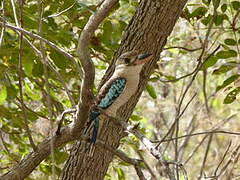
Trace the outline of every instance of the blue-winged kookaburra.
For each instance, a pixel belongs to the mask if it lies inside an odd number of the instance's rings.
[[[102,87],[97,95],[95,104],[90,111],[89,117],[89,121],[87,125],[87,129],[85,131],[86,134],[91,135],[90,142],[89,150],[92,151],[90,146],[94,145],[96,141],[99,129],[99,119],[100,113],[97,109],[99,108],[105,111],[109,116],[116,117],[116,114],[119,108],[126,103],[137,90],[139,82],[140,77],[140,73],[144,64],[148,62],[152,59],[152,55],[147,53],[143,54],[139,54],[135,51],[131,51],[123,54],[117,59],[114,73],[111,77]]]

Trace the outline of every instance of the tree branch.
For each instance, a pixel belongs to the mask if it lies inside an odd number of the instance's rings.
[[[145,178],[141,168],[140,164],[142,161],[142,160],[130,158],[123,152],[120,150],[116,150],[113,148],[98,140],[96,144],[99,146],[100,146],[106,149],[112,153],[117,156],[122,160],[128,163],[133,165],[140,180],[146,180],[146,178]]]
[[[24,105],[24,101],[23,94],[24,94],[23,89],[23,82],[24,84],[23,75],[23,67],[22,63],[23,59],[23,35],[21,32],[19,35],[19,52],[18,69],[18,75],[19,75],[18,79],[19,85],[20,101],[21,107],[23,111],[23,118],[24,128],[28,137],[30,144],[35,152],[37,150],[36,147],[36,146],[32,137],[30,129],[28,125],[27,115],[26,110]],[[20,24],[19,24],[17,19],[15,6],[13,0],[12,2],[13,9],[15,16],[15,21],[17,25],[22,27],[23,25],[23,17],[22,11],[23,7],[23,3],[21,0],[20,3]]]
[[[163,48],[163,50],[174,49],[180,49],[191,52],[197,51],[202,49],[202,47],[192,49],[184,47],[178,46],[171,46],[173,47],[169,47]]]
[[[84,74],[84,78],[82,86],[81,97],[78,108],[81,102],[81,107],[77,112],[77,122],[81,122],[81,126],[87,120],[88,112],[91,103],[93,98],[92,90],[93,86],[95,73],[93,64],[90,58],[88,47],[90,39],[94,32],[102,21],[108,14],[111,9],[119,0],[105,0],[95,14],[91,16],[88,22],[82,32],[80,36],[77,52],[83,67]],[[79,127],[80,123],[75,123],[73,129],[77,130],[72,132],[72,128],[67,127],[63,128],[59,134],[48,138],[43,141],[37,148],[36,152],[33,152],[30,154],[18,164],[12,168],[9,172],[1,176],[1,180],[14,179],[23,179],[29,175],[51,152],[51,143],[54,149],[65,144],[71,141],[78,139],[80,135]],[[49,41],[38,35],[25,30],[19,27],[16,27],[6,23],[2,20],[4,22],[0,22],[0,26],[4,26],[18,32],[22,32],[24,34],[42,41],[47,44],[66,57],[76,63],[74,57],[70,54],[66,52],[61,48]]]
[[[21,32],[25,35],[27,35],[31,37],[32,38],[37,39],[42,41],[60,53],[70,60],[77,66],[78,66],[78,65],[75,60],[75,59],[71,54],[67,52],[63,49],[57,46],[57,45],[50,41],[42,37],[41,36],[28,31],[22,28],[11,25],[7,23],[1,18],[0,21],[1,19],[0,25],[1,27],[5,27],[4,26],[17,32]]]
[[[22,159],[20,163],[16,164],[10,171],[0,177],[1,180],[23,179],[27,177],[46,157],[50,155],[51,151],[51,143],[52,143],[54,148],[57,148],[71,141],[78,139],[78,136],[72,136],[70,129],[70,128],[67,127],[63,128],[63,129],[61,134],[46,138],[41,144],[37,146],[37,150],[29,154],[26,158]]]
[[[3,26],[1,31],[0,40],[0,47],[1,47],[3,43],[5,30],[5,26]],[[1,7],[0,11],[2,11],[2,16],[4,20],[5,16],[5,0],[3,0],[1,4],[2,8]]]
[[[75,119],[74,120],[74,126],[73,131],[75,132],[79,132],[79,129],[83,129],[83,128],[88,117],[88,112],[93,101],[94,97],[92,90],[94,85],[95,71],[95,69],[92,61],[90,56],[89,45],[91,38],[101,22],[103,21],[110,11],[116,4],[119,0],[105,0],[101,5],[97,11],[90,17],[87,23],[82,31],[78,42],[77,53],[79,57],[82,66],[83,74],[83,79],[81,87],[80,99],[78,104],[77,111],[77,115]]]
[[[121,126],[122,127],[128,132],[136,136],[142,143],[149,152],[152,155],[162,164],[165,170],[165,171],[168,175],[171,180],[175,180],[174,175],[171,171],[170,167],[169,169],[169,164],[171,164],[174,162],[170,162],[166,160],[165,160],[163,155],[147,137],[138,131],[136,126],[129,125],[128,123],[119,118],[110,116],[107,114],[101,109],[99,109],[100,113],[107,117],[111,120],[116,124]]]

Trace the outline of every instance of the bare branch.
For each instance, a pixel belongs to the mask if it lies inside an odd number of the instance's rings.
[[[24,40],[32,47],[35,52],[40,58],[42,63],[47,65],[52,71],[56,73],[60,82],[62,83],[68,97],[71,102],[72,106],[76,105],[75,104],[75,102],[62,76],[61,75],[54,67],[50,62],[51,61],[45,61],[47,62],[42,61],[42,55],[41,51],[36,48],[26,37],[23,37]],[[17,31],[18,35],[20,33],[24,33],[30,36],[31,38],[32,36],[26,33],[29,33],[35,36],[32,37],[38,39],[44,42],[52,47],[56,50],[61,53],[60,51],[64,51],[64,50],[60,48],[56,45],[51,42],[45,39],[38,35],[34,34],[23,29],[25,31],[22,31],[20,29],[22,28],[18,27],[14,27],[14,28],[19,29],[19,31]],[[68,55],[68,57],[75,65],[80,75],[81,73],[81,71],[78,64],[76,62],[73,56],[67,53],[67,52],[63,52],[68,54],[63,54],[66,58]],[[48,41],[50,44],[46,43],[46,41]],[[2,22],[0,22],[0,25],[2,25]],[[54,46],[54,47],[49,44],[55,45]],[[58,50],[55,48],[59,48]],[[38,38],[40,37],[40,39]]]
[[[231,163],[232,163],[239,157],[240,153],[239,152],[240,148],[240,144],[238,144],[236,148],[235,148],[231,154],[231,155],[228,160],[223,167],[219,173],[218,177],[220,177]]]
[[[105,143],[100,140],[97,140],[96,145],[106,149],[112,153],[117,156],[122,160],[130,164],[135,165],[140,165],[138,164],[142,162],[142,160],[130,158],[122,151],[120,150],[116,150],[110,146],[105,144]]]
[[[201,180],[202,178],[203,173],[205,166],[208,154],[210,149],[210,144],[211,146],[213,134],[211,134],[209,138],[209,139],[205,153],[201,168],[199,178],[198,176],[198,180]]]
[[[80,99],[78,105],[77,115],[75,119],[74,120],[74,126],[73,131],[79,132],[84,127],[85,123],[87,120],[88,112],[92,103],[93,103],[94,96],[92,91],[94,84],[95,73],[95,69],[90,55],[89,46],[90,40],[99,25],[104,19],[108,14],[111,9],[115,6],[118,1],[119,0],[105,0],[101,5],[97,11],[90,17],[87,23],[82,31],[78,42],[77,53],[79,57],[82,66],[83,74],[83,82],[82,80]]]
[[[5,26],[3,26],[1,31],[0,40],[0,48],[2,46],[3,42],[4,34],[5,30]],[[1,6],[3,7],[0,9],[0,11],[2,11],[2,16],[4,20],[5,18],[5,0],[2,0]]]
[[[78,111],[75,109],[68,109],[64,111],[63,111],[59,119],[58,126],[56,133],[56,135],[59,135],[60,133],[61,127],[66,114],[72,113]]]
[[[88,52],[88,46],[91,36],[97,28],[101,22],[107,15],[110,10],[118,1],[116,0],[112,1],[108,0],[105,0],[99,9],[89,20],[83,31],[79,40],[78,52],[83,66],[84,72],[85,81],[83,81],[83,89],[82,94],[84,98],[81,98],[81,100],[85,98],[85,101],[81,102],[86,105],[88,104],[90,105],[89,99],[92,99],[92,93],[91,91],[93,86],[94,74],[94,67],[91,60],[90,61],[90,56]],[[11,178],[14,179],[23,179],[31,173],[35,167],[39,165],[51,152],[51,144],[53,144],[53,148],[56,148],[70,141],[78,139],[79,132],[73,134],[69,127],[65,127],[59,134],[45,140],[38,146],[37,151],[30,154],[10,171],[1,177],[3,180]],[[4,25],[9,28],[15,31],[19,31],[26,35],[40,40],[47,44],[68,58],[72,60],[76,63],[74,57],[70,54],[66,52],[61,48],[60,48],[53,43],[47,40],[36,34],[34,34],[21,28],[13,26],[9,24]],[[87,120],[87,114],[89,107],[85,108],[81,105],[81,111],[79,114],[77,111],[77,119],[82,119]],[[3,22],[0,22],[0,26],[3,26],[4,24]],[[86,97],[90,94],[90,98]],[[78,127],[74,127],[79,130]],[[85,54],[87,51],[87,55]]]
[[[180,49],[191,52],[197,51],[202,49],[202,47],[197,48],[193,49],[188,48],[184,47],[177,46],[173,46],[171,47],[163,48],[163,50],[174,49]]]
[[[30,143],[34,151],[37,151],[36,146],[33,140],[30,129],[28,125],[27,115],[26,110],[24,105],[23,90],[23,67],[22,63],[23,51],[23,37],[22,33],[20,33],[19,38],[19,53],[18,70],[18,75],[19,75],[18,79],[19,85],[20,99],[21,107],[23,111],[23,118],[24,128],[28,137]],[[22,15],[23,17],[22,11],[23,7],[23,3],[21,0],[20,5],[20,26],[23,26],[23,22]],[[16,24],[18,24],[17,16],[15,14],[16,13],[15,6],[13,1],[11,1],[12,3],[13,9],[15,17]]]
[[[214,172],[214,176],[217,178],[218,177],[217,173],[220,166],[223,162],[228,153],[230,148],[232,144],[232,142],[231,140],[225,152],[224,153],[223,157],[222,158]]]
[[[47,92],[46,96],[47,102],[48,116],[50,120],[50,126],[51,130],[50,132],[51,138],[53,135],[53,126],[54,124],[52,118],[53,120],[53,114],[54,114],[52,101],[50,95],[50,86],[48,81],[49,77],[49,74],[48,69],[46,63],[47,65],[48,60],[45,47],[45,45],[40,39],[40,46],[41,58],[43,62],[44,77],[45,83],[44,81],[44,85],[46,88],[46,92]],[[38,32],[41,36],[43,35],[43,31],[42,26],[43,25],[42,20],[44,11],[44,7],[43,2],[39,1],[38,2],[38,9],[39,9],[38,13],[39,17],[38,22]],[[54,150],[53,141],[50,141],[51,152],[50,154],[51,160],[53,164],[55,163]],[[52,173],[53,179],[56,179],[56,173],[55,166],[52,166],[51,169],[52,169]]]
[[[142,161],[142,160],[130,158],[123,152],[120,150],[116,150],[113,148],[98,140],[96,144],[99,146],[100,146],[106,149],[112,153],[117,156],[122,160],[128,163],[133,165],[140,180],[146,180],[146,178],[145,178],[140,166],[140,164]]]
[[[25,110],[27,110],[32,113],[39,117],[46,119],[49,119],[47,117],[37,112],[36,112],[30,108],[24,103],[23,104],[25,108]],[[15,102],[14,102],[18,107],[22,109],[21,106],[21,101],[17,96],[16,98],[19,103]]]
[[[141,166],[135,165],[134,167],[140,180],[146,180],[146,178],[145,178],[143,173],[140,167]]]
[[[93,96],[92,91],[94,83],[95,69],[92,61],[90,56],[89,47],[90,40],[93,35],[93,34],[100,24],[108,14],[111,9],[115,6],[118,1],[119,0],[105,0],[101,5],[95,14],[92,15],[89,19],[87,23],[82,31],[78,42],[77,53],[79,56],[83,69],[84,75],[84,79],[82,85],[81,94],[81,100],[83,104],[87,104],[92,101]]]
[[[78,66],[78,65],[75,60],[75,59],[71,54],[67,52],[63,49],[57,46],[57,45],[50,41],[42,37],[41,36],[28,31],[22,28],[14,26],[4,22],[4,21],[3,19],[0,23],[0,26],[4,27],[4,26],[13,30],[17,32],[21,32],[25,35],[27,35],[31,37],[32,38],[37,39],[42,41],[60,53],[70,60],[77,66]]]
[[[223,130],[213,130],[211,131],[207,131],[195,133],[185,135],[176,137],[163,140],[162,142],[166,142],[175,140],[176,138],[179,139],[185,138],[187,137],[200,135],[209,134],[207,135],[212,134],[224,134],[233,135],[240,136],[240,132],[225,131]]]
[[[76,0],[74,3],[67,8],[56,14],[54,14],[47,16],[48,18],[57,17],[61,15],[69,10],[73,7],[74,7],[75,3],[76,5]]]
[[[78,139],[78,136],[74,136],[70,133],[70,129],[66,126],[61,132],[59,135],[56,135],[52,137],[46,138],[41,144],[37,146],[37,150],[29,154],[26,158],[22,159],[20,163],[17,164],[8,172],[0,177],[1,180],[18,179],[23,179],[27,177],[46,157],[48,157],[51,151],[51,142],[52,142],[54,149],[63,145],[71,141]]]
[[[153,180],[157,180],[157,177],[154,173],[152,169],[149,164],[148,164],[139,150],[135,150],[135,151],[141,159],[145,165],[151,175]]]
[[[207,111],[208,115],[210,111],[208,104],[208,100],[206,87],[207,75],[207,70],[203,70],[203,86],[202,86],[204,98],[205,107]]]
[[[169,164],[174,164],[174,162],[170,162],[166,160],[165,160],[163,155],[155,146],[147,137],[138,131],[136,126],[129,125],[128,123],[119,118],[110,116],[107,114],[101,109],[99,109],[100,113],[107,117],[111,120],[116,124],[121,126],[122,127],[128,132],[136,136],[142,143],[149,152],[152,155],[162,164],[165,170],[165,171],[168,175],[171,180],[175,180],[174,174],[172,173],[170,167],[169,169]],[[175,164],[177,164],[176,162]]]

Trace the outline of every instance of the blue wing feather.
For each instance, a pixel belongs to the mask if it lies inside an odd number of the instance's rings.
[[[119,78],[112,82],[112,83],[108,91],[103,99],[101,99],[100,103],[98,105],[100,108],[105,109],[109,107],[114,101],[117,97],[119,97],[123,90],[124,90],[126,83],[126,79],[124,78]]]
[[[113,81],[111,85],[109,87],[105,95],[100,101],[97,106],[100,108],[105,109],[112,105],[116,98],[120,96],[124,89],[126,84],[126,79],[124,78],[117,78],[117,79]],[[90,141],[93,145],[96,141],[98,132],[99,124],[99,118],[100,112],[99,112],[95,110],[91,110],[89,118],[90,120],[93,124],[91,128],[92,130],[92,136],[90,140]]]

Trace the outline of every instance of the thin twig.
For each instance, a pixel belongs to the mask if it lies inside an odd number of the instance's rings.
[[[41,63],[47,65],[57,76],[59,81],[61,82],[66,93],[70,101],[72,106],[75,106],[76,105],[74,99],[71,94],[64,79],[57,69],[58,68],[54,67],[53,63],[51,63],[51,62],[48,58],[47,56],[46,59],[47,57],[47,61],[43,61],[43,59],[42,52],[35,47],[37,46],[35,46],[25,37],[23,37],[26,42],[32,47],[34,51],[37,55],[38,56],[40,57],[40,61],[43,62]]]
[[[69,10],[73,7],[74,7],[75,3],[76,5],[76,0],[74,3],[67,8],[58,13],[47,16],[47,18],[50,18],[57,17],[61,15]]]
[[[3,138],[3,137],[2,133],[3,135],[1,128],[0,131],[0,137],[3,147],[8,154],[10,154],[10,152]]]
[[[175,161],[177,161],[178,157],[178,138],[177,140],[178,134],[179,120],[178,116],[183,114],[186,108],[181,112],[181,107],[184,100],[186,96],[186,95],[195,79],[198,73],[201,69],[204,63],[201,62],[202,58],[202,57],[204,53],[205,48],[203,48],[202,52],[198,58],[198,63],[196,68],[196,72],[193,75],[189,83],[185,89],[179,101],[179,104],[177,110],[176,118],[174,124],[175,122],[176,129],[175,138],[176,136],[175,145]],[[205,58],[203,62],[204,62],[212,56],[220,47],[219,45],[212,53]],[[178,168],[176,168],[177,178],[179,178],[178,173]]]
[[[164,142],[167,137],[168,137],[170,133],[174,131],[175,126],[177,122],[177,119],[175,119],[175,120],[166,134],[159,142],[156,146],[157,149],[159,146],[160,146],[162,142]],[[197,93],[195,93],[189,101],[183,110],[179,115],[177,118],[180,119],[182,115],[183,115],[187,108],[195,97],[196,97]],[[175,139],[176,141],[176,138]]]
[[[139,150],[135,150],[135,151],[138,155],[145,165],[147,169],[151,175],[153,180],[157,180],[157,177],[154,173],[152,169],[149,164],[148,164],[143,156]]]
[[[4,24],[1,31],[0,40],[0,48],[3,44],[5,30],[5,28]],[[2,16],[4,20],[5,18],[5,0],[2,0],[1,6],[2,6],[1,10],[0,11],[2,11]]]
[[[27,35],[31,37],[32,38],[37,39],[42,41],[54,49],[58,52],[63,55],[67,58],[72,61],[77,68],[77,69],[79,72],[79,74],[81,74],[81,70],[79,70],[79,66],[75,60],[74,56],[73,56],[69,53],[67,52],[63,49],[57,46],[57,45],[50,41],[42,37],[41,36],[28,31],[22,28],[11,25],[7,23],[3,22],[5,20],[2,20],[2,22],[0,22],[0,26],[4,26],[13,30],[17,32],[21,32],[25,35]]]
[[[34,114],[37,116],[42,117],[40,118],[49,119],[47,117],[37,112],[36,112],[28,107],[24,102],[23,104],[25,108],[25,109]],[[19,105],[16,101],[15,104],[20,108],[21,108],[21,100],[17,97],[16,96],[17,101],[20,103]]]
[[[233,151],[230,157],[229,158],[229,159],[225,164],[221,170],[218,175],[218,177],[220,177],[231,163],[234,162],[235,158],[239,156],[239,153],[238,153],[240,149],[240,144],[238,145],[237,146]]]
[[[19,27],[19,24],[17,16],[16,9],[14,1],[15,0],[11,0],[11,2],[13,13],[16,26]]]
[[[56,135],[59,135],[61,130],[62,124],[66,115],[67,114],[76,112],[76,109],[68,109],[64,111],[63,111],[59,119],[60,119],[58,123],[58,127],[56,133]]]
[[[50,120],[50,124],[51,132],[50,130],[51,136],[52,138],[53,134],[53,114],[54,114],[53,110],[53,106],[52,101],[50,95],[50,86],[48,81],[49,77],[48,69],[46,64],[48,63],[47,56],[45,46],[45,44],[40,39],[40,51],[42,55],[41,57],[43,62],[44,78],[45,82],[44,84],[46,88],[47,93],[46,96],[47,102],[48,116]],[[42,26],[43,25],[42,21],[44,10],[44,6],[42,1],[40,0],[38,2],[39,9],[38,13],[39,17],[38,24],[38,32],[41,36],[43,35],[43,31]],[[56,179],[56,170],[54,164],[55,164],[54,149],[53,141],[50,141],[51,152],[50,155],[53,166],[51,167],[52,171],[53,179]]]
[[[197,48],[193,49],[188,48],[179,46],[173,46],[171,47],[163,48],[163,50],[174,49],[182,49],[186,51],[192,52],[197,51],[202,49],[202,47]]]
[[[3,148],[6,152],[9,157],[14,161],[17,163],[19,162],[18,158],[11,153],[7,146],[7,143],[4,141],[3,134],[4,131],[1,129],[0,130],[0,137],[1,143],[3,147]]]
[[[231,119],[237,115],[238,114],[234,114],[230,116],[226,119],[225,119],[220,123],[219,123],[211,128],[208,132],[213,132],[218,131],[216,130],[223,126],[226,122],[230,121]],[[206,134],[200,142],[194,149],[190,154],[186,160],[185,160],[183,164],[186,164],[193,156],[197,151],[198,149],[209,135],[207,132]],[[235,134],[235,133],[232,135],[237,135],[239,134]],[[233,132],[228,132],[230,133],[226,133],[229,134]]]
[[[91,38],[96,30],[100,24],[108,14],[113,7],[117,4],[118,0],[105,0],[98,9],[89,19],[87,23],[81,33],[78,42],[77,53],[79,57],[82,66],[83,76],[83,80],[81,85],[81,89],[79,102],[77,107],[76,118],[74,118],[74,126],[73,131],[79,132],[79,128],[82,131],[84,127],[88,117],[88,112],[94,100],[94,96],[92,91],[94,86],[95,72],[95,70],[94,65],[91,59],[89,47],[90,42]]]
[[[143,173],[140,167],[141,166],[135,165],[134,167],[136,171],[139,178],[139,180],[146,180],[146,178],[145,178]]]
[[[240,136],[240,132],[225,131],[223,130],[214,130],[210,131],[207,131],[201,132],[190,134],[185,135],[176,137],[163,140],[163,141],[161,139],[161,142],[166,142],[175,140],[176,139],[180,139],[188,137],[201,135],[208,134],[208,135],[211,134],[226,134]]]
[[[23,67],[22,63],[23,51],[23,37],[22,33],[20,33],[19,40],[19,53],[18,70],[19,77],[18,78],[19,84],[19,88],[20,98],[21,108],[23,111],[23,120],[25,129],[30,143],[34,151],[37,151],[36,146],[33,140],[30,129],[28,125],[27,115],[26,110],[24,105],[23,90]],[[21,0],[20,3],[20,25],[22,28],[23,24],[23,16],[22,12],[23,8],[23,1]],[[19,24],[17,18],[16,14],[15,16],[15,21],[17,25]],[[15,8],[14,3],[12,0],[12,4],[13,8]],[[16,12],[16,10],[13,11]]]
[[[100,140],[97,140],[96,145],[101,147],[109,151],[120,158],[122,160],[125,162],[126,162],[133,165],[138,165],[143,161],[139,159],[129,158],[127,154],[126,155],[123,151],[119,150],[116,150],[112,147],[108,145]]]
[[[137,130],[135,126],[130,125],[126,122],[119,118],[110,116],[103,111],[103,110],[99,108],[100,113],[107,117],[111,120],[117,125],[119,125],[125,129],[125,131],[126,131],[136,136],[142,143],[149,152],[152,155],[162,164],[165,170],[165,171],[168,175],[171,180],[175,180],[174,174],[173,173],[169,167],[169,164],[177,164],[176,162],[172,162],[165,160],[163,154],[158,150],[157,149],[153,143],[144,135]]]
[[[198,180],[201,180],[205,166],[208,154],[210,149],[210,144],[211,146],[213,134],[211,134],[209,138],[209,139],[205,153],[201,168],[199,178],[198,176]]]
[[[179,161],[182,162],[183,157],[186,150],[187,145],[188,145],[190,140],[190,136],[186,138],[185,138],[179,148],[179,150],[178,150],[180,155],[179,156]],[[194,114],[187,126],[187,129],[186,127],[185,132],[187,132],[187,134],[192,134],[194,132],[195,128],[194,124],[196,120],[196,114]]]
[[[206,88],[207,74],[207,70],[203,70],[203,84],[202,88],[203,88],[204,101],[205,107],[207,111],[208,115],[210,111],[208,104],[208,100]]]
[[[232,142],[231,140],[225,152],[224,153],[223,157],[222,158],[214,172],[214,177],[218,178],[216,177],[218,177],[217,173],[220,166],[223,162],[228,153],[230,148],[232,144]]]

